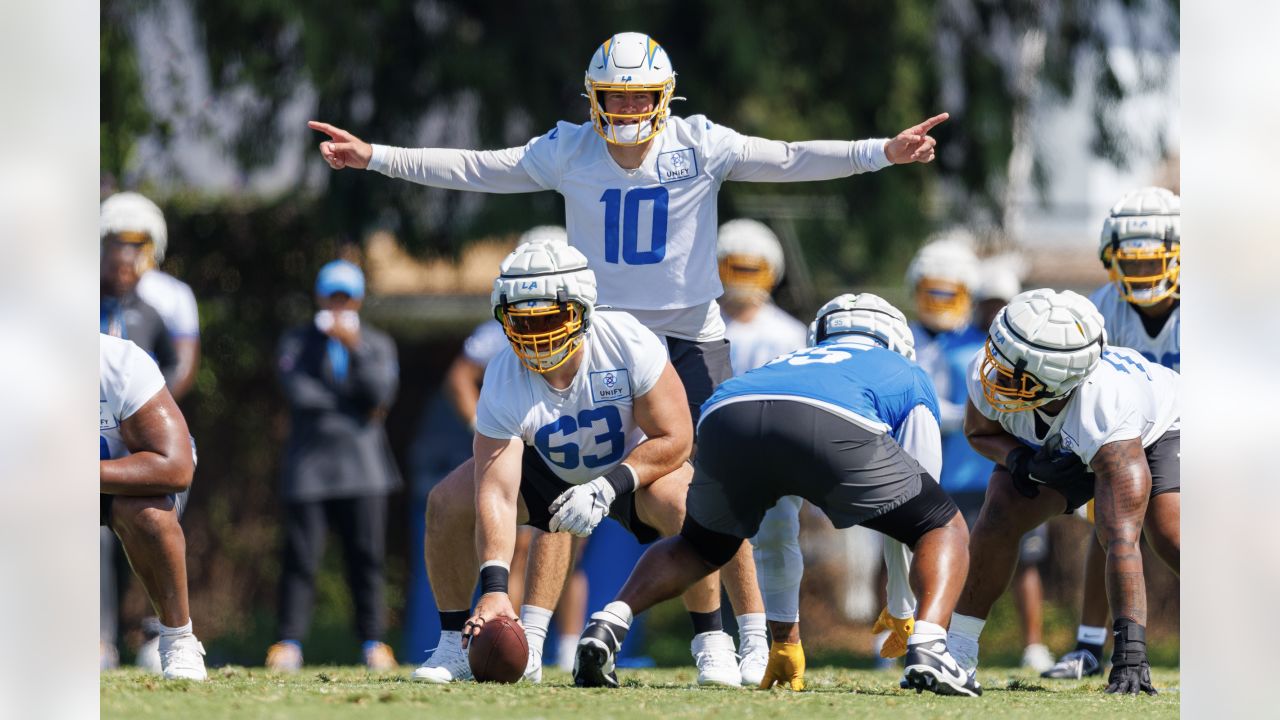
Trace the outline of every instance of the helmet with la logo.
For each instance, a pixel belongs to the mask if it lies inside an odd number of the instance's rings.
[[[140,246],[141,251],[138,257],[139,272],[144,272],[162,262],[167,245],[167,227],[162,211],[154,202],[139,193],[126,191],[114,194],[100,204],[100,239],[105,240],[109,237],[121,243]]]
[[[848,293],[835,297],[822,307],[809,327],[808,345],[812,347],[843,335],[871,337],[887,348],[911,360],[915,360],[914,338],[904,314],[890,303],[879,296],[869,293],[854,294]]]
[[[724,286],[726,300],[759,301],[767,298],[781,279],[786,268],[783,249],[777,237],[767,225],[753,219],[741,218],[726,222],[719,227],[716,251],[720,278]]]
[[[499,276],[494,282],[491,298],[495,316],[501,324],[513,349],[526,368],[544,374],[561,366],[580,349],[597,300],[596,279],[583,253],[564,242],[532,241],[519,246],[502,262]]]
[[[979,281],[979,261],[973,250],[973,238],[964,230],[954,230],[929,241],[916,253],[908,268],[906,280],[915,298],[917,314],[921,322],[932,331],[941,332],[956,330],[971,321],[972,295]]]
[[[1017,412],[1040,406],[1066,396],[1088,377],[1099,362],[1106,345],[1103,316],[1088,299],[1071,291],[1056,292],[1050,289],[1039,289],[1018,294],[999,312],[991,325],[979,371],[984,397],[993,408],[1001,412]]]
[[[657,42],[643,33],[627,32],[617,34],[608,39],[596,50],[586,70],[584,83],[594,129],[608,142],[619,145],[639,145],[649,141],[665,129],[675,85],[675,74],[667,54]],[[605,110],[604,95],[611,92],[642,92],[655,94],[651,111],[636,114],[610,113]]]
[[[1148,187],[1126,194],[1111,210],[1109,217],[1105,220],[1100,239],[1100,257],[1122,297],[1132,304],[1143,306],[1154,305],[1170,297],[1180,297],[1180,197],[1164,188]]]

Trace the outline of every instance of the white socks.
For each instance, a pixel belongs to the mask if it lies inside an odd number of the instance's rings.
[[[973,670],[977,665],[979,646],[979,638],[985,624],[986,620],[957,613],[953,613],[947,638],[948,650],[961,666],[967,670]]]
[[[593,619],[597,617],[612,623],[629,629],[633,619],[633,613],[626,603],[619,601],[614,601],[607,604],[603,610],[592,615]]]
[[[521,605],[520,616],[528,644],[530,655],[540,657],[543,653],[544,645],[553,613],[551,610],[529,605]]]
[[[171,638],[192,633],[193,627],[190,617],[185,625],[177,627],[170,627],[166,626],[162,623],[157,623],[159,630],[159,634],[161,638]]]
[[[767,647],[767,628],[766,617],[764,613],[750,613],[736,616],[739,634],[739,649],[743,650],[750,645],[758,643]]]
[[[913,645],[947,639],[947,632],[939,625],[925,621],[916,621],[914,624],[914,629],[908,640],[908,646]]]
[[[1096,645],[1100,646],[1105,644],[1108,634],[1107,629],[1103,627],[1080,625],[1078,629],[1077,641],[1083,644]]]

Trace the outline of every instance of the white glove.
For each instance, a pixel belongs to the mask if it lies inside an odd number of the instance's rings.
[[[548,526],[552,532],[567,532],[575,536],[584,537],[590,535],[593,530],[608,514],[610,507],[617,494],[605,478],[598,478],[590,482],[570,488],[561,494],[549,507],[552,516]]]

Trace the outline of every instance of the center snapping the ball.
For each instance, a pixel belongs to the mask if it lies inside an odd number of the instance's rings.
[[[526,635],[521,625],[511,618],[496,617],[485,622],[480,631],[469,641],[468,658],[475,681],[486,682],[515,683],[521,679],[527,666],[529,653]]]

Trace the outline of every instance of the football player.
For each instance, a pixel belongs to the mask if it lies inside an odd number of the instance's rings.
[[[438,648],[412,677],[429,682],[447,682],[471,677],[464,643],[492,617],[516,617],[506,590],[517,525],[529,525],[545,531],[586,537],[606,516],[614,519],[644,543],[677,533],[684,516],[684,497],[692,471],[686,462],[692,445],[692,427],[683,388],[657,337],[626,313],[596,310],[596,279],[583,254],[568,245],[550,242],[521,245],[504,261],[490,297],[511,346],[488,365],[478,404],[473,459],[463,464],[429,494],[427,516],[427,561],[444,628]],[[720,629],[719,577],[710,577],[685,597],[696,632],[692,646],[701,684],[739,686],[741,677],[732,639]],[[531,559],[530,577],[566,577],[566,555]],[[744,549],[730,569],[754,580],[750,556]],[[473,612],[468,610],[479,564],[481,594]],[[457,540],[475,537],[475,552],[458,552]],[[727,583],[733,602],[735,589],[743,583]]]
[[[972,360],[964,430],[975,450],[996,463],[970,545],[970,572],[950,627],[950,647],[965,668],[977,668],[979,636],[991,607],[1007,587],[1017,562],[1018,540],[1024,533],[1059,513],[1072,512],[1096,496],[1097,532],[1106,552],[1107,579],[1115,643],[1107,693],[1154,693],[1145,649],[1146,599],[1139,539],[1144,530],[1158,556],[1177,572],[1179,560],[1179,464],[1180,444],[1179,375],[1129,349],[1108,345],[1102,316],[1086,298],[1074,293],[1043,289],[1021,293],[996,315],[983,351]]]
[[[725,222],[719,229],[716,253],[724,293],[719,299],[734,375],[741,375],[781,355],[805,347],[808,336],[805,325],[773,304],[771,294],[785,273],[785,257],[781,243],[767,224],[744,218]],[[769,648],[766,632],[766,621],[790,623],[798,620],[799,583],[803,569],[798,533],[802,498],[788,495],[766,514],[759,534],[752,539],[756,571],[766,612],[739,614],[741,669],[744,685],[759,686],[767,668]],[[785,628],[774,626],[775,637]]]
[[[144,586],[160,621],[158,648],[162,675],[167,679],[205,680],[204,649],[193,633],[189,612],[184,535],[178,520],[182,495],[190,486],[194,468],[193,446],[184,417],[167,389],[157,364],[133,342],[103,334],[100,338],[100,524],[118,536],[133,569]]]
[[[1164,188],[1148,187],[1127,194],[1113,207],[1104,223],[1100,240],[1100,258],[1112,279],[1090,297],[1102,314],[1110,343],[1136,350],[1148,360],[1180,373],[1180,198]],[[1088,543],[1081,619],[1078,629],[1076,648],[1043,674],[1043,678],[1074,679],[1101,674],[1108,611],[1105,584],[1105,553],[1097,542]]]
[[[686,519],[679,535],[659,542],[642,557],[616,599],[592,617],[580,640],[574,675],[578,686],[618,686],[613,660],[635,614],[681,592],[740,554],[745,539],[756,534],[767,511],[786,495],[799,495],[821,509],[839,529],[861,524],[890,536],[913,550],[922,601],[908,646],[903,686],[950,695],[977,696],[981,691],[970,673],[963,671],[948,652],[945,629],[967,569],[967,529],[954,504],[933,478],[941,459],[937,403],[929,377],[909,359],[913,343],[904,315],[879,297],[866,294],[839,296],[823,307],[811,328],[812,347],[784,355],[759,368],[723,383],[706,403],[700,424],[694,479],[688,490]],[[781,678],[801,676],[799,623],[789,623],[788,634],[775,636],[770,659]]]

